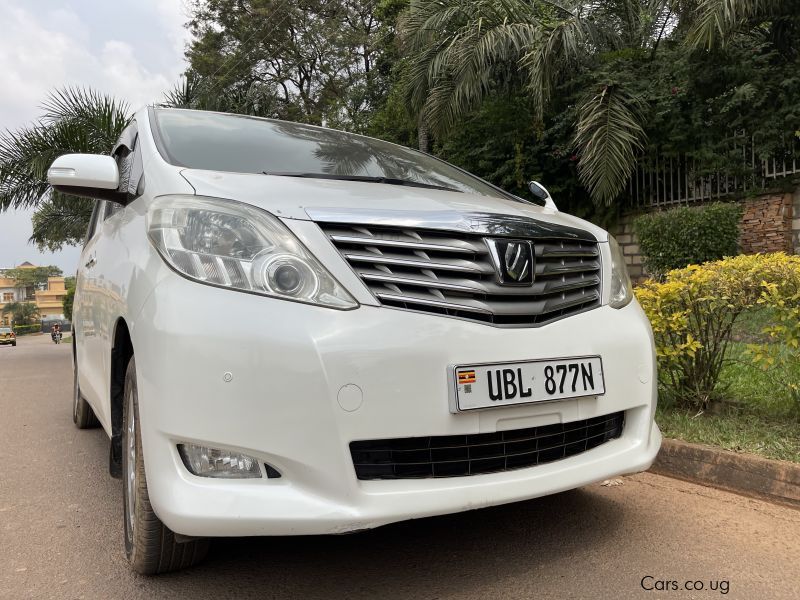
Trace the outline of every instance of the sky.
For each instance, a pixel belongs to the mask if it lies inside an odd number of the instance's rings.
[[[29,124],[39,116],[41,104],[50,90],[64,86],[87,86],[127,101],[132,110],[161,99],[163,93],[173,87],[186,67],[182,52],[190,36],[183,25],[188,19],[187,0],[0,0],[0,131],[15,130]],[[56,264],[67,274],[75,274],[80,249],[69,247],[58,253],[41,253],[27,241],[31,234],[30,210],[0,213],[0,269],[13,266],[26,260],[39,265]]]

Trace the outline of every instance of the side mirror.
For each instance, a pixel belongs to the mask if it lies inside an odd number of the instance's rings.
[[[48,170],[48,182],[57,190],[67,194],[124,203],[124,194],[118,193],[119,181],[119,174],[117,164],[113,158],[106,155],[84,154],[67,154],[59,157],[54,161]]]
[[[556,205],[548,191],[543,185],[536,181],[531,181],[529,184],[529,189],[534,196],[544,201],[545,203],[545,207],[556,211],[558,210]]]

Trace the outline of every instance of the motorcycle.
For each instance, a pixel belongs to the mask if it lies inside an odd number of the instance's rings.
[[[60,331],[52,331],[51,333],[51,337],[54,343],[59,345],[64,334]]]

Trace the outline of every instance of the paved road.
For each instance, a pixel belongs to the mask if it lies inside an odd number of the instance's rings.
[[[122,546],[121,482],[107,477],[108,442],[102,430],[77,431],[70,420],[71,371],[68,345],[54,346],[47,337],[21,338],[17,348],[0,346],[0,598],[367,598],[371,599],[518,598],[740,598],[763,600],[800,597],[800,512],[649,474],[625,478],[620,486],[596,486],[524,503],[393,525],[367,533],[332,537],[217,540],[206,563],[190,571],[153,578],[136,576],[127,569]],[[658,591],[658,580],[674,581],[682,589],[686,580],[703,582],[703,591]]]

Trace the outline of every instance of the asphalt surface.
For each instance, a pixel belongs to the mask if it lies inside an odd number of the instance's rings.
[[[412,598],[733,598],[759,599],[800,598],[800,511],[646,473],[624,478],[616,485],[596,485],[542,499],[454,515],[402,523],[359,534],[325,537],[226,539],[215,541],[207,561],[191,570],[152,578],[138,576],[128,569],[123,550],[121,482],[107,475],[108,441],[102,429],[78,431],[71,422],[71,368],[69,344],[54,346],[47,337],[22,337],[16,348],[0,345],[0,598],[366,598],[373,599]],[[685,590],[687,580],[694,587],[704,586],[701,591]]]

